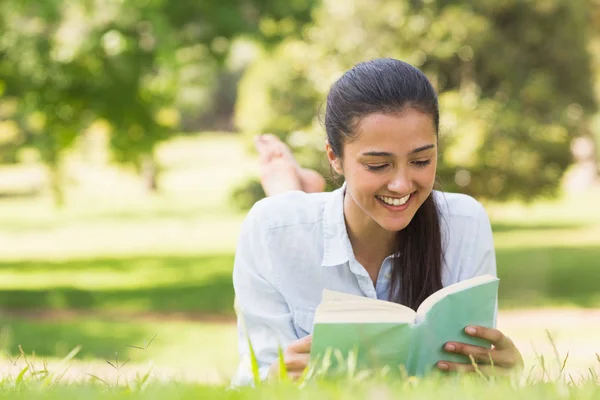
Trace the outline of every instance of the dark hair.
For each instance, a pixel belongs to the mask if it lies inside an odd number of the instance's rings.
[[[362,118],[373,113],[398,113],[411,108],[430,115],[435,126],[436,136],[439,130],[439,110],[436,92],[427,78],[420,70],[404,62],[393,59],[375,59],[355,66],[334,83],[328,94],[325,117],[325,127],[329,143],[337,157],[343,158],[343,143],[356,137],[356,132]],[[391,281],[390,300],[416,309],[426,297],[442,288],[442,277],[443,251],[438,211],[431,193],[418,210],[407,227],[398,233]]]

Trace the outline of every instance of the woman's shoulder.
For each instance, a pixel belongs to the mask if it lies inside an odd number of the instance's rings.
[[[483,205],[479,201],[472,197],[465,194],[434,191],[433,193],[438,209],[438,211],[443,217],[464,219],[464,218],[476,220],[488,220],[488,215]]]
[[[332,192],[310,193],[306,193],[302,191],[289,191],[284,193],[262,199],[255,203],[248,214],[247,220],[251,220],[256,223],[259,222],[267,229],[294,225],[299,224],[307,224],[319,222],[322,218],[325,205],[332,196]]]

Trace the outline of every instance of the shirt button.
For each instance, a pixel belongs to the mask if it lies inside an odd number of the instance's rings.
[[[385,279],[387,279],[387,280],[391,279],[392,274],[389,272],[385,274]]]

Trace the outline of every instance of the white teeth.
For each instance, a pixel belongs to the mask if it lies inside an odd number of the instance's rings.
[[[377,197],[384,202],[389,205],[395,206],[399,206],[405,204],[409,199],[411,195],[410,194],[400,198],[394,198],[390,197],[378,196]]]

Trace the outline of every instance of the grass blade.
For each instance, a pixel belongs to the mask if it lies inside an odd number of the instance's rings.
[[[569,353],[568,350],[565,358],[563,362],[560,371],[560,375],[558,376],[562,376],[562,375],[566,366],[567,361],[569,357]]]
[[[248,336],[247,338],[250,356],[251,368],[253,380],[255,386],[259,386],[261,384],[261,380],[259,366],[257,358],[251,342]]]
[[[17,385],[21,384],[27,371],[29,370],[29,365],[26,365],[20,372],[17,377],[15,382]]]
[[[552,348],[554,352],[555,358],[559,368],[561,367],[561,358],[559,354],[558,349],[554,340],[549,330],[545,328],[545,332],[549,341],[550,341]],[[561,376],[562,375],[559,375],[559,380]]]
[[[278,377],[280,381],[287,381],[288,377],[287,368],[286,369],[284,354],[281,346],[278,346],[278,353],[279,373],[279,377]]]
[[[89,376],[93,378],[94,381],[98,381],[103,383],[107,386],[109,387],[110,385],[104,380],[95,375],[91,374],[88,374]]]
[[[153,367],[151,367],[146,373],[138,382],[138,387],[140,390],[143,389],[150,376],[151,372],[153,371]]]
[[[62,364],[67,363],[70,361],[81,351],[82,347],[81,345],[78,345],[69,352],[61,361]]]
[[[474,369],[478,376],[485,380],[487,380],[487,379],[480,369],[476,362],[474,358],[470,353],[469,356],[469,357],[474,368]]]
[[[494,383],[496,380],[496,371],[494,361],[492,357],[491,353],[487,356],[489,356],[491,372],[491,378]]]
[[[50,384],[56,386],[61,381],[64,376],[68,371],[70,369],[70,365],[63,370],[63,372]]]

